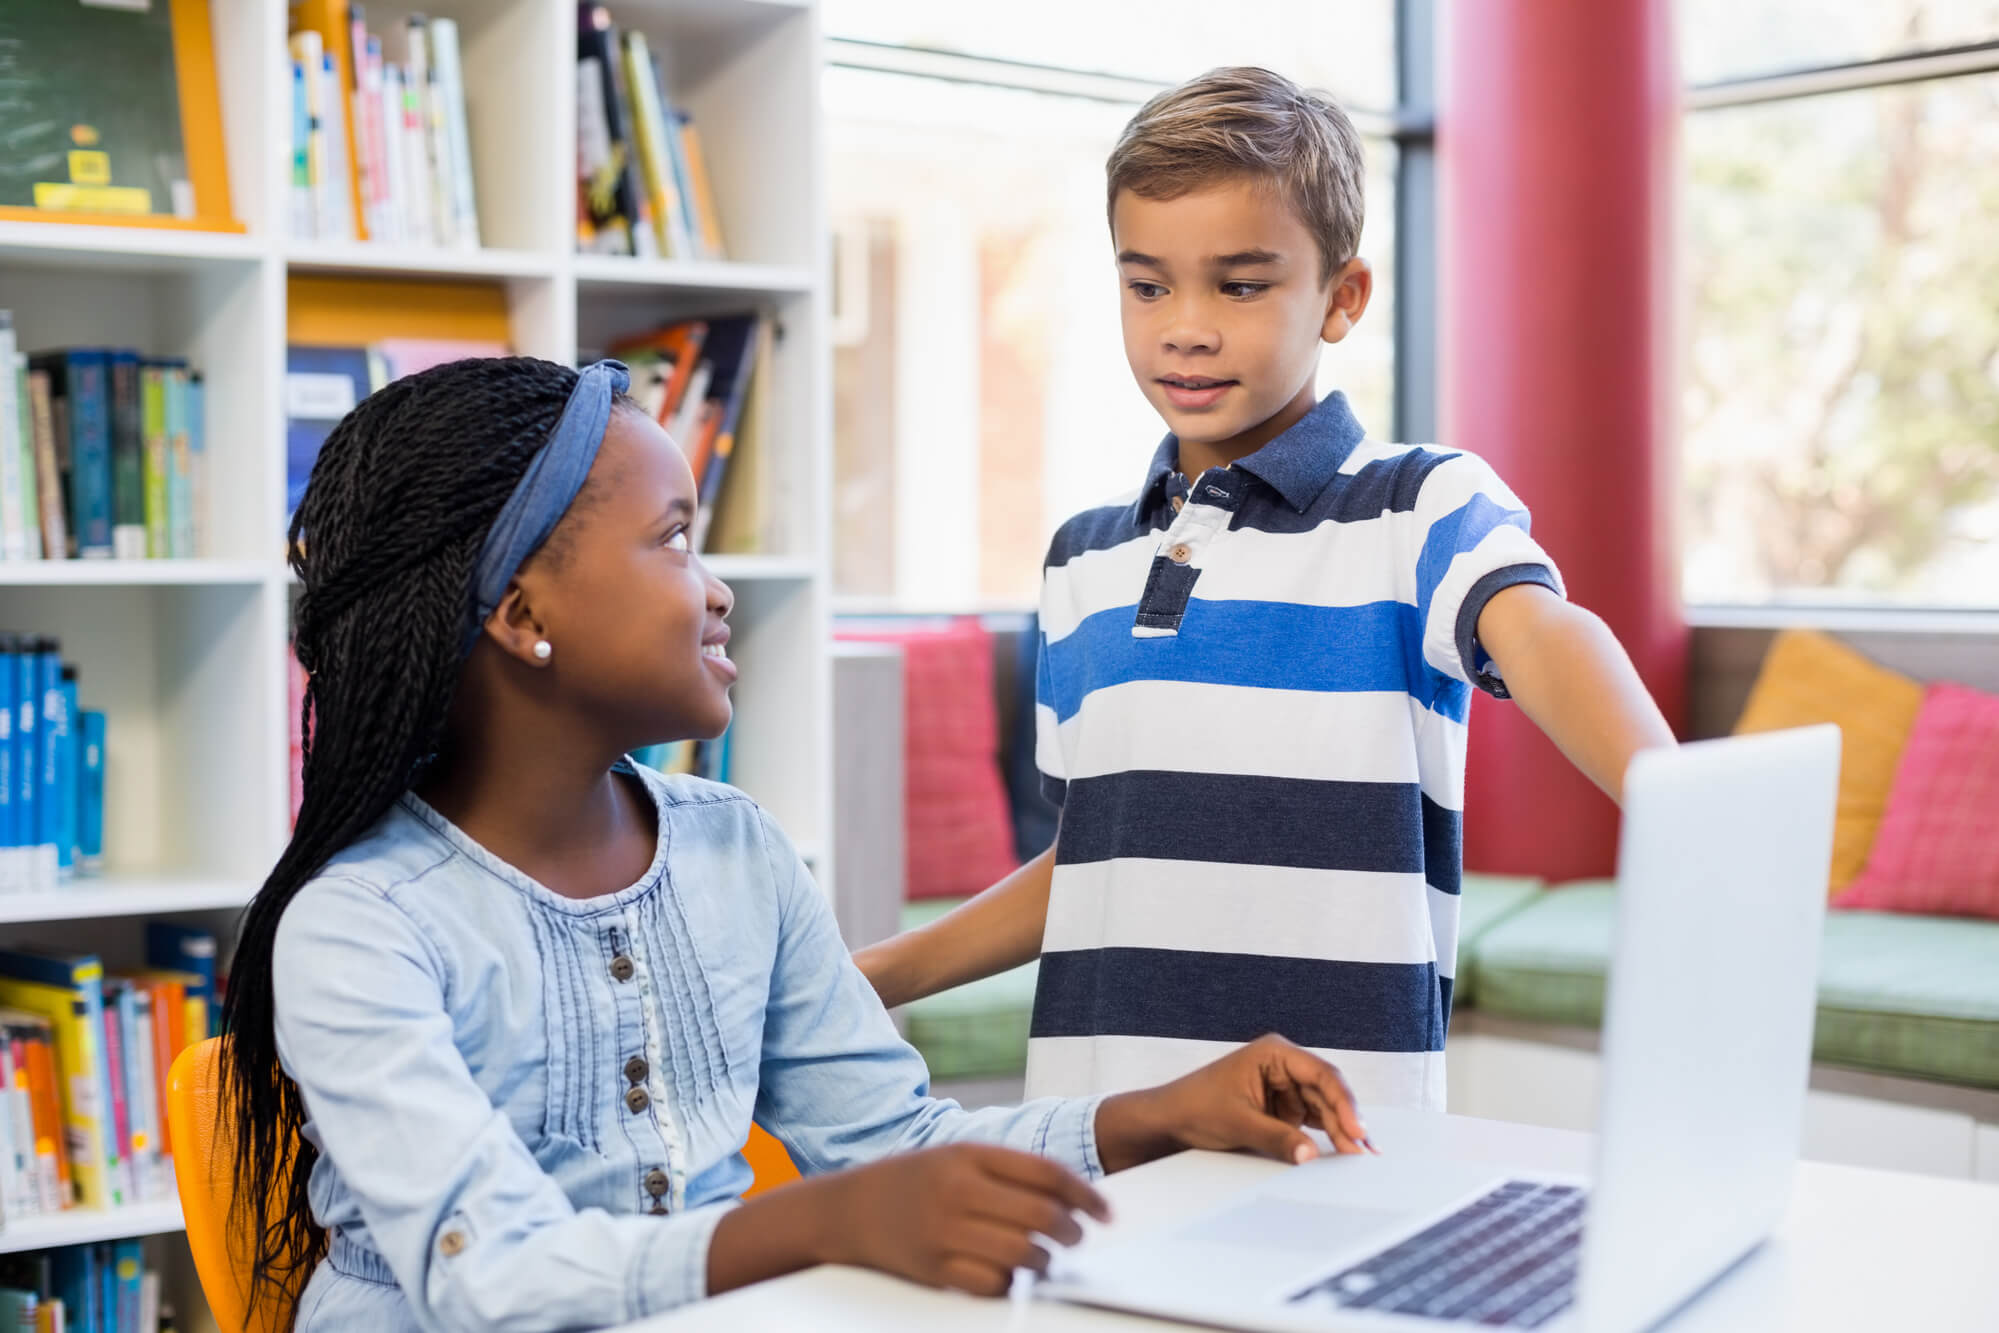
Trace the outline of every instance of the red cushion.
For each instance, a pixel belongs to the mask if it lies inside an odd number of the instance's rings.
[[[1955,684],[1941,683],[1930,686],[1898,764],[1882,822],[1862,875],[1832,902],[1835,907],[1999,919],[1999,696]]]
[[[906,896],[909,900],[967,896],[979,892],[1016,868],[1009,808],[998,760],[998,724],[993,671],[993,638],[975,618],[950,623],[879,632],[841,630],[840,639],[900,644],[904,655],[905,736]]]

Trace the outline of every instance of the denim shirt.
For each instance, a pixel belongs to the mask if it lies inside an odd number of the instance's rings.
[[[412,795],[302,888],[285,912],[275,942],[276,1030],[282,1065],[301,1090],[318,1159],[309,1182],[313,1212],[332,1240],[299,1305],[299,1330],[534,1330],[596,1327],[645,1317],[704,1296],[708,1245],[716,1224],[753,1177],[740,1153],[753,1120],[780,1139],[805,1174],[866,1163],[917,1146],[974,1139],[1044,1154],[1091,1178],[1102,1173],[1093,1135],[1097,1100],[1055,1100],[973,1112],[928,1096],[928,1073],[850,959],[826,902],[783,834],[760,808],[732,788],[641,770],[659,814],[656,856],[641,881],[611,896],[566,899],[493,856]]]

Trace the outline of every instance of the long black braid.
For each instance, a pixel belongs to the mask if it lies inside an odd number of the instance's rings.
[[[299,1090],[280,1070],[274,1030],[272,952],[279,921],[291,899],[335,854],[365,832],[402,796],[441,738],[459,671],[461,644],[471,616],[470,583],[483,537],[556,422],[577,379],[576,371],[531,357],[460,361],[393,382],[364,400],[326,439],[289,532],[292,565],[304,586],[295,611],[295,652],[308,677],[303,713],[303,800],[290,841],[243,918],[224,1004],[226,1112],[234,1127],[235,1208],[231,1231],[256,1236],[250,1302],[293,1305],[326,1247],[326,1236],[310,1215],[307,1186],[316,1151],[299,1135],[305,1116]]]

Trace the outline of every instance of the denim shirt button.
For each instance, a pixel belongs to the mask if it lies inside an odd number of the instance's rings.
[[[648,1193],[656,1198],[665,1194],[669,1187],[669,1180],[665,1170],[654,1168],[646,1173],[643,1182]]]
[[[629,1082],[636,1084],[643,1083],[649,1072],[648,1062],[641,1056],[635,1055],[628,1060],[624,1067],[624,1075]]]
[[[625,1095],[624,1100],[630,1112],[634,1114],[642,1113],[649,1107],[649,1096],[643,1087],[633,1087]]]
[[[466,1244],[466,1238],[463,1232],[455,1229],[443,1233],[438,1239],[438,1248],[445,1257],[453,1257],[462,1252]]]
[[[626,955],[620,954],[613,958],[609,966],[610,973],[614,979],[620,982],[629,981],[634,974],[635,967],[632,959]]]

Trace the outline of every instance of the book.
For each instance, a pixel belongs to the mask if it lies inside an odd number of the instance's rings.
[[[207,429],[207,400],[205,379],[199,372],[189,371],[185,390],[187,433],[187,471],[185,512],[177,516],[180,524],[174,529],[172,547],[176,557],[197,558],[208,553],[211,526]]]
[[[78,669],[66,663],[62,669],[61,706],[55,722],[57,768],[54,801],[57,812],[57,879],[65,882],[73,878],[77,871],[79,804],[81,792],[81,726]]]
[[[15,733],[14,721],[18,711],[17,696],[22,665],[17,636],[0,632],[0,891],[17,892],[24,887],[26,876],[22,815],[17,806],[17,764],[27,762]]]
[[[55,1250],[51,1254],[55,1289],[65,1308],[71,1327],[84,1333],[97,1333],[105,1328],[100,1282],[97,1270],[97,1249],[90,1245],[72,1245]]]
[[[772,501],[772,472],[768,436],[771,420],[775,354],[778,330],[775,320],[761,320],[754,369],[736,433],[725,485],[718,483],[719,495],[710,500],[711,517],[702,549],[732,554],[755,554],[779,549],[783,541],[775,528],[778,512]]]
[[[14,451],[20,461],[21,523],[23,557],[29,559],[41,559],[44,555],[40,525],[39,479],[36,464],[36,447],[26,354],[16,352],[14,356],[15,438]]]
[[[578,5],[578,83],[594,81],[599,89],[590,104],[601,108],[603,123],[600,158],[586,165],[579,163],[583,181],[582,195],[595,248],[601,252],[653,257],[659,253],[648,205],[644,201],[638,165],[632,151],[631,104],[626,95],[621,44],[607,6],[588,2]]]
[[[11,679],[13,687],[9,706],[12,714],[11,775],[13,888],[23,892],[34,890],[38,855],[38,805],[40,794],[40,745],[39,664],[36,657],[37,641],[31,636],[16,635],[7,644],[12,658]]]
[[[31,1121],[14,1095],[13,1085],[18,1042],[9,1038],[5,1030],[4,1017],[0,1017],[0,1089],[4,1089],[4,1096],[0,1096],[0,1232],[11,1221],[40,1212],[38,1193],[34,1186],[35,1178],[34,1142]]]
[[[145,930],[145,956],[149,969],[185,974],[190,979],[187,984],[190,1042],[212,1036],[212,1008],[217,998],[217,940],[213,934],[200,928],[156,920],[147,922]],[[199,1022],[195,1021],[197,1003],[202,1016]]]
[[[126,1202],[120,1179],[120,1160],[109,1122],[109,1067],[103,1047],[104,1015],[101,962],[93,955],[52,955],[20,950],[0,950],[0,1004],[37,1014],[49,1021],[55,1037],[55,1059],[71,1173],[80,1203],[88,1207],[110,1207]]]
[[[22,452],[17,436],[19,416],[13,370],[17,347],[12,312],[0,309],[0,367],[5,373],[0,376],[0,559],[24,559],[27,555],[27,509],[21,468]]]
[[[64,733],[68,729],[59,716],[64,706],[60,644],[55,638],[43,637],[34,640],[35,674],[31,704],[37,711],[35,761],[32,775],[37,787],[35,798],[35,858],[32,868],[32,883],[37,891],[53,891],[59,882],[59,853],[57,845],[62,808],[58,790],[60,729]]]
[[[322,48],[319,59],[318,100],[322,120],[325,178],[316,184],[322,238],[343,241],[355,240],[357,234],[354,223],[350,147],[351,128],[348,115],[348,101],[341,83],[333,54]]]
[[[45,1213],[72,1206],[77,1197],[56,1061],[56,1040],[53,1028],[43,1016],[23,1013],[22,1036],[30,1114]]]
[[[70,553],[64,493],[64,477],[59,465],[49,374],[45,371],[31,368],[26,376],[33,431],[35,467],[43,556],[50,559],[65,559]]]
[[[295,57],[291,62],[291,104],[292,144],[289,198],[291,235],[296,238],[312,238],[318,233],[313,192],[313,168],[311,144],[312,120],[305,64]]]
[[[510,351],[505,344],[481,340],[396,338],[381,340],[370,345],[372,381],[376,386],[461,359],[507,356]]]
[[[180,558],[192,554],[193,460],[191,433],[190,372],[184,363],[176,362],[168,367],[166,382],[167,463],[165,481],[165,526],[162,556]]]
[[[693,534],[695,549],[701,549],[729,466],[735,438],[750,383],[757,370],[757,357],[764,343],[765,318],[752,315],[712,321],[707,354],[716,370],[709,384],[701,442],[696,449],[702,465],[696,472],[700,510]]]
[[[80,777],[78,798],[77,869],[79,875],[96,874],[102,871],[105,794],[105,746],[107,734],[107,717],[102,711],[85,709],[81,712]]]
[[[99,349],[75,349],[37,354],[30,363],[47,372],[52,396],[62,404],[61,411],[67,421],[67,493],[69,497],[69,528],[81,557],[108,558],[115,553],[112,533],[113,493],[108,353]]]
[[[636,151],[660,253],[667,258],[691,259],[691,246],[668,141],[665,115],[645,34],[629,30],[621,35],[625,83],[631,95]]]
[[[285,392],[287,427],[287,474],[286,513],[288,522],[303,498],[319,450],[335,425],[372,389],[369,355],[366,347],[313,347],[293,345],[287,349]]]
[[[445,187],[442,192],[449,201],[453,219],[452,233],[459,249],[477,249],[481,242],[470,149],[464,86],[456,21],[438,16],[430,20],[429,33],[434,70],[441,107],[445,156],[442,167]]]
[[[722,228],[702,142],[692,118],[683,111],[680,115],[683,155],[692,184],[697,222],[705,258],[718,261],[726,258]]]
[[[120,559],[140,559],[161,552],[149,550],[151,530],[145,481],[141,410],[140,360],[134,351],[114,350],[109,353],[113,522],[113,554]]]
[[[158,1107],[159,1151],[171,1170],[171,1126],[166,1104],[173,1062],[191,1043],[188,1036],[185,973],[150,971],[136,974],[133,980],[147,989],[152,999],[154,1050],[154,1076]]]
[[[323,40],[320,33],[310,28],[291,33],[288,44],[292,58],[298,69],[304,104],[303,129],[304,156],[306,167],[306,195],[302,212],[296,212],[294,220],[298,235],[307,238],[330,239],[331,221],[325,197],[329,163],[327,152],[325,110],[322,102],[324,87],[320,74],[323,52]],[[300,120],[295,107],[294,116],[295,133]]]
[[[112,1242],[112,1263],[115,1276],[115,1293],[116,1329],[139,1331],[141,1284],[145,1269],[142,1242],[136,1238],[125,1238]]]
[[[109,1130],[116,1156],[117,1188],[125,1202],[143,1201],[144,1196],[137,1188],[139,1175],[132,1148],[132,1111],[127,1083],[126,1026],[116,987],[107,986],[101,1037],[105,1072],[103,1086],[107,1097]]]
[[[170,442],[167,414],[167,379],[169,362],[148,360],[141,368],[141,473],[143,481],[143,553],[161,557],[166,554],[168,537],[167,488]]]

